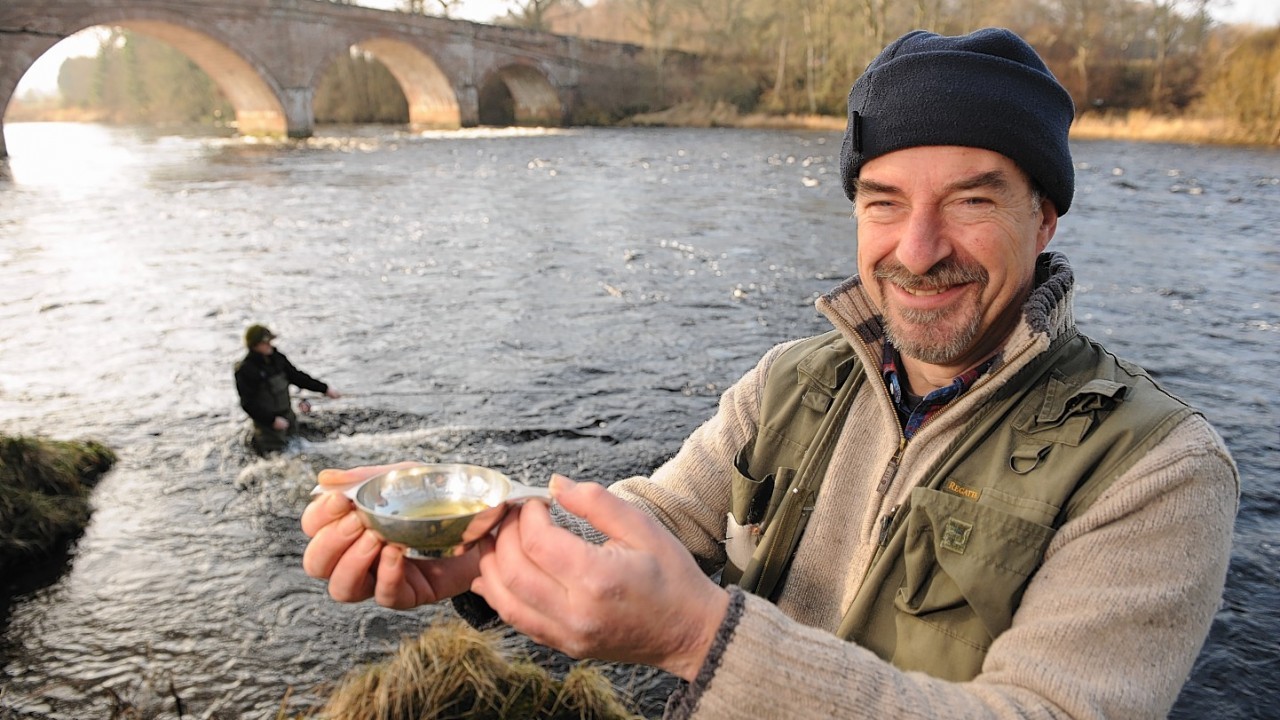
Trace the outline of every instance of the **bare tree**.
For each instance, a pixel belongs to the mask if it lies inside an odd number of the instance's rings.
[[[1108,29],[1108,13],[1112,0],[1058,0],[1055,8],[1060,14],[1057,23],[1059,30],[1058,40],[1071,49],[1071,67],[1076,76],[1076,98],[1087,106],[1092,106],[1095,100],[1092,82],[1092,69],[1097,60],[1097,55],[1102,53],[1106,46],[1106,36]]]
[[[1153,71],[1149,104],[1152,110],[1160,111],[1168,108],[1170,103],[1167,75],[1170,57],[1179,54],[1189,54],[1198,55],[1205,39],[1209,19],[1208,12],[1209,0],[1150,0],[1152,19],[1151,32],[1154,42]]]
[[[749,32],[750,24],[748,13],[748,4],[750,0],[683,0],[683,5],[702,21],[705,37],[704,47],[716,50],[721,56],[734,57],[741,55],[749,39],[745,35]]]
[[[626,0],[639,14],[640,28],[647,37],[649,45],[653,54],[656,77],[659,103],[663,102],[665,94],[665,55],[671,43],[671,32],[672,10],[669,0]]]
[[[514,8],[508,11],[508,17],[515,25],[529,29],[545,31],[549,29],[548,14],[554,9],[576,3],[572,0],[511,0],[510,4],[514,5]]]
[[[929,29],[938,27],[941,19],[942,5],[943,0],[915,0],[914,7],[914,25],[918,28]]]
[[[1280,27],[1268,29],[1249,31],[1245,34],[1225,33],[1219,41],[1226,45],[1206,54],[1213,59],[1214,68],[1208,74],[1212,76],[1206,87],[1205,106],[1239,124],[1248,136],[1280,147]]]
[[[861,7],[865,22],[865,31],[870,48],[881,48],[887,43],[887,24],[888,0],[861,0]]]
[[[402,0],[404,11],[412,14],[435,15],[440,17],[449,18],[454,10],[461,6],[465,0]],[[437,12],[428,12],[434,10]]]

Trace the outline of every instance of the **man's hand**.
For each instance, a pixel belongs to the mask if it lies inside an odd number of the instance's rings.
[[[326,388],[325,395],[332,399],[338,399],[342,397],[341,393],[332,387]]]
[[[612,539],[598,547],[555,525],[544,503],[531,501],[507,514],[495,538],[482,541],[481,575],[471,586],[510,624],[536,641],[575,656],[658,666],[691,682],[697,676],[727,610],[729,596],[702,573],[685,547],[651,518],[596,484],[578,484],[556,475],[551,481],[552,494],[566,510],[583,518]]]
[[[301,521],[303,531],[311,538],[303,557],[303,569],[313,578],[328,579],[330,596],[341,602],[359,602],[372,597],[382,606],[397,609],[406,609],[443,600],[466,591],[478,572],[479,552],[474,548],[460,556],[435,560],[406,559],[403,546],[386,544],[376,533],[365,528],[352,503],[341,492],[352,484],[391,470],[419,465],[416,461],[390,465],[361,467],[348,470],[323,469],[317,478],[321,486],[333,489],[317,496],[304,511]]]
[[[290,425],[287,419],[281,416],[277,416],[273,419],[272,428],[278,431],[284,431],[288,429]]]

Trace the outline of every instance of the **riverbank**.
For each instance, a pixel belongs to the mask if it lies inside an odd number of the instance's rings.
[[[1273,131],[1247,128],[1226,119],[1160,116],[1143,111],[1106,115],[1091,113],[1077,118],[1071,127],[1071,138],[1085,140],[1115,140],[1193,144],[1268,146],[1280,148],[1280,127]],[[620,122],[622,126],[645,127],[731,128],[750,129],[796,129],[844,131],[846,123],[845,117],[813,114],[793,114],[740,113],[735,106],[724,102],[710,103],[699,101],[677,105],[662,111],[634,115]],[[101,112],[83,108],[62,108],[50,101],[33,104],[14,99],[6,115],[9,122],[77,122],[98,123],[107,121]]]
[[[1072,139],[1091,140],[1104,139],[1140,142],[1172,142],[1190,144],[1245,145],[1280,147],[1280,128],[1273,133],[1257,129],[1252,130],[1224,119],[1158,116],[1142,111],[1111,115],[1087,114],[1076,119],[1071,128]],[[731,104],[694,102],[678,105],[663,111],[641,114],[629,118],[624,124],[635,126],[666,127],[703,127],[844,130],[846,123],[845,117],[818,115],[772,115],[757,113],[742,114]]]
[[[14,591],[22,576],[38,571],[41,561],[58,557],[66,549],[66,545],[82,533],[91,516],[90,493],[97,480],[117,461],[114,452],[96,441],[59,441],[39,438],[0,436],[0,529],[0,575],[4,580],[0,585],[0,603]]]

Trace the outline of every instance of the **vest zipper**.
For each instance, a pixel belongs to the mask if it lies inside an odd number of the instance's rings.
[[[894,505],[879,521],[877,545],[866,572],[863,577],[863,583],[879,563],[896,529],[899,512],[902,505]]]
[[[907,439],[898,420],[893,400],[884,384],[882,377],[875,385],[880,389],[881,395],[886,401],[889,407],[889,411],[899,436],[899,444],[884,471],[876,487],[876,493],[882,496],[886,494],[897,474],[907,445]],[[874,359],[874,355],[866,342],[859,333],[853,331],[841,315],[833,319],[833,325],[838,318],[840,328],[844,337],[856,340],[861,346],[865,357]],[[892,517],[892,512],[887,517]],[[878,364],[871,367],[879,367]]]
[[[876,488],[876,492],[881,495],[885,495],[897,473],[900,466],[902,457],[907,445],[906,437],[900,434],[900,441],[897,449],[891,458]]]
[[[901,506],[902,505],[894,505],[888,512],[888,513],[880,518],[880,525],[878,541],[878,547],[883,549],[888,543],[895,518]]]

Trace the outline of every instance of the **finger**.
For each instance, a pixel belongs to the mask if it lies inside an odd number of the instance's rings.
[[[372,531],[365,530],[346,552],[341,555],[329,576],[329,589],[331,597],[341,602],[358,602],[373,596],[376,584],[377,566],[383,543]]]
[[[393,545],[382,546],[378,565],[373,599],[380,605],[390,608],[403,610],[413,608],[424,602],[432,595],[430,586],[416,569],[405,562],[403,548]]]
[[[386,465],[363,466],[349,469],[327,469],[321,470],[317,477],[317,483],[323,487],[334,487],[348,485],[365,480],[379,474],[398,469],[417,466],[423,464],[416,461],[405,461]]]
[[[389,544],[383,547],[376,566],[375,601],[386,607],[403,610],[426,604],[435,603],[465,591],[478,573],[478,553],[471,550],[461,556],[428,560],[411,560],[402,546]]]
[[[510,540],[505,536],[518,536],[518,530],[513,530],[517,525],[519,507],[514,507],[504,516],[492,534],[480,539],[475,546],[480,556],[479,564],[480,576],[471,584],[474,591],[477,583],[483,585],[491,583],[505,584],[507,580],[503,569],[504,559],[509,568],[518,567],[520,563],[518,557],[513,561],[512,550],[508,547]],[[499,555],[499,540],[503,540],[503,556]]]
[[[503,534],[500,529],[497,539],[486,539],[481,543],[480,574],[472,583],[471,589],[483,597],[490,606],[507,623],[537,642],[553,647],[557,645],[555,631],[559,625],[536,606],[527,602],[528,596],[516,590],[508,581],[510,572],[514,569],[524,572],[541,573],[536,567],[513,556],[510,545],[512,539],[508,538],[503,549],[499,550]],[[515,536],[514,530],[508,535]]]
[[[318,496],[309,503],[301,518],[301,525],[304,532],[308,537],[315,537],[321,528],[341,519],[352,511],[353,506],[350,500],[338,493],[325,493]]]
[[[531,562],[549,576],[565,579],[560,584],[571,583],[583,573],[588,571],[597,559],[596,548],[568,530],[557,525],[551,517],[548,506],[542,502],[530,501],[519,507],[519,534],[514,533],[526,562]]]
[[[491,585],[499,586],[514,599],[519,599],[523,605],[523,594],[516,591],[512,586],[519,583],[521,573],[541,573],[541,571],[526,558],[520,545],[519,516],[523,508],[513,507],[504,517],[492,536],[482,539],[477,545],[480,552],[479,568],[480,576],[472,585],[473,591],[478,583],[483,587]]]
[[[473,546],[460,556],[428,560],[412,560],[406,557],[406,577],[412,578],[415,573],[421,576],[426,584],[431,588],[431,597],[424,602],[435,602],[452,597],[468,590],[472,582],[479,574],[480,551]]]
[[[303,559],[303,568],[312,578],[329,578],[339,560],[362,535],[365,529],[359,517],[353,513],[349,513],[339,521],[326,523],[316,531],[305,549]],[[321,499],[312,504],[331,502],[325,499]]]
[[[496,543],[496,556],[501,566],[502,577],[506,585],[528,605],[553,616],[569,611],[569,586],[581,575],[576,571],[590,565],[585,555],[593,548],[575,535],[555,525],[544,503],[532,502],[512,510],[509,531],[499,533]]]
[[[642,511],[614,495],[597,483],[577,483],[561,475],[553,475],[550,484],[552,497],[569,512],[582,518],[614,541],[629,547],[643,546],[658,528],[657,523]]]

